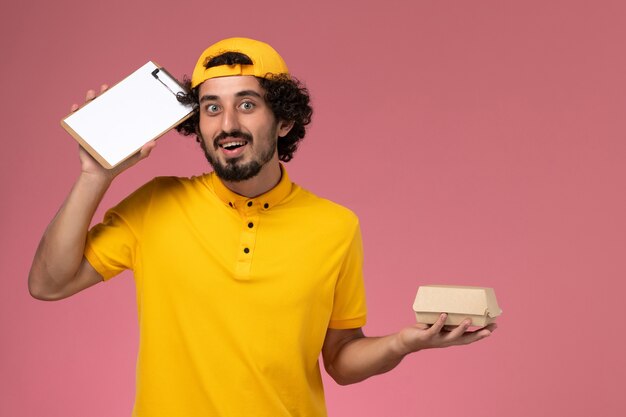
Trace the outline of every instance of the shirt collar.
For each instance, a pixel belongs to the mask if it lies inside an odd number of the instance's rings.
[[[235,193],[225,186],[218,176],[213,171],[209,177],[209,182],[218,197],[227,205],[236,209],[255,208],[265,210],[272,208],[286,198],[291,193],[292,185],[286,170],[281,163],[281,178],[278,184],[266,193],[253,198],[246,197]]]

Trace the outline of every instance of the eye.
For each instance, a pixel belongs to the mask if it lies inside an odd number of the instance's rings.
[[[245,111],[250,111],[254,109],[255,108],[255,104],[251,102],[247,101],[245,101],[240,104],[240,108]]]
[[[208,104],[205,108],[208,113],[215,113],[219,111],[219,106],[216,104]]]

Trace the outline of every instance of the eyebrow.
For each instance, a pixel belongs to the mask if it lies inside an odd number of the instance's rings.
[[[213,95],[202,95],[204,96],[200,97],[199,102],[201,103],[205,101],[209,101],[218,100],[219,98],[219,96]]]
[[[257,92],[253,90],[243,90],[236,93],[234,97],[240,97],[253,96],[262,99],[262,95]],[[203,95],[199,100],[200,103],[207,101],[212,101],[221,99],[220,98],[220,97],[216,95]]]
[[[259,98],[263,98],[259,93],[253,90],[244,90],[235,94],[236,97],[238,97],[253,96]]]

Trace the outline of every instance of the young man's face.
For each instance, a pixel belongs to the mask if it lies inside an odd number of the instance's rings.
[[[277,145],[278,136],[284,135],[290,130],[277,120],[264,98],[265,92],[253,76],[230,76],[210,79],[200,84],[198,94],[199,98],[201,143],[207,158],[219,177],[228,181],[243,181],[254,177],[267,165],[278,164]]]

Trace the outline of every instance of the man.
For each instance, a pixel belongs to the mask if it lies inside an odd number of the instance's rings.
[[[140,336],[134,416],[326,416],[321,377],[317,361],[321,351],[326,371],[340,384],[350,384],[393,369],[406,354],[423,349],[471,343],[490,335],[495,326],[468,333],[469,320],[450,332],[443,330],[445,314],[432,326],[417,324],[385,337],[365,337],[361,329],[366,315],[361,267],[362,253],[358,220],[352,212],[306,191],[291,182],[281,162],[291,160],[312,114],[306,90],[290,76],[282,58],[269,45],[249,39],[231,38],[210,46],[200,57],[192,75],[189,96],[181,98],[198,106],[193,118],[177,128],[184,134],[195,134],[215,172],[194,178],[155,178],[108,212],[102,223],[87,231],[94,211],[114,177],[151,153],[153,142],[114,170],[105,170],[81,148],[81,173],[65,203],[46,231],[35,256],[28,284],[33,297],[49,300],[67,297],[130,268],[134,271],[137,290]]]

